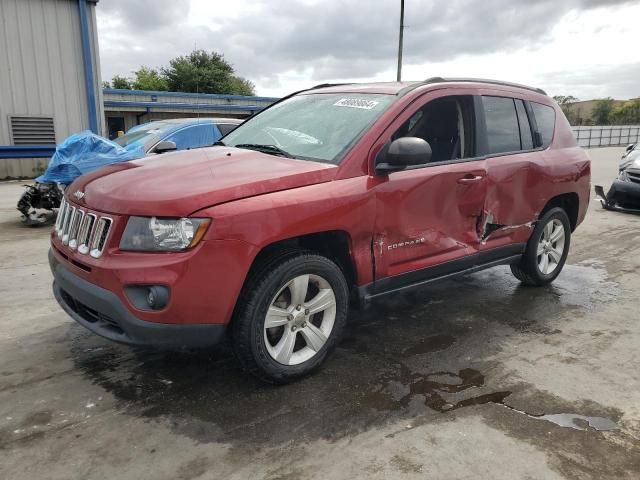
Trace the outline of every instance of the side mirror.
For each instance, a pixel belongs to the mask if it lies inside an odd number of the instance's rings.
[[[390,172],[402,170],[408,167],[426,164],[431,160],[432,154],[432,150],[428,142],[421,138],[417,137],[402,137],[393,141],[389,146],[386,152],[379,155],[376,167],[376,172],[382,174],[386,174]]]
[[[161,141],[155,146],[154,151],[156,153],[165,153],[165,152],[177,150],[177,147],[175,142],[168,140],[164,140],[162,141]]]
[[[627,152],[627,153],[634,149],[635,145],[636,144],[630,144],[626,147],[625,152]]]

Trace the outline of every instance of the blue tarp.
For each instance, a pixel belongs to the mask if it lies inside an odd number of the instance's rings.
[[[107,165],[140,158],[145,155],[143,144],[132,144],[125,148],[113,142],[86,130],[68,137],[62,144],[58,145],[44,174],[37,178],[35,182],[51,182],[69,184],[79,176]]]

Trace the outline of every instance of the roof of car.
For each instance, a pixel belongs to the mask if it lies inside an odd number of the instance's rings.
[[[225,118],[203,117],[191,117],[187,118],[181,118],[165,119],[157,120],[155,121],[162,122],[180,124],[187,124],[201,122],[224,123],[239,124],[243,122],[243,119],[231,118]]]
[[[318,85],[304,92],[305,93],[317,92],[328,93],[365,93],[395,95],[401,96],[421,86],[432,85],[447,84],[450,86],[463,84],[467,86],[472,83],[475,86],[499,86],[530,91],[545,95],[544,90],[537,88],[515,83],[496,80],[468,78],[453,78],[434,77],[421,81],[391,82],[360,83],[342,84],[324,84]]]

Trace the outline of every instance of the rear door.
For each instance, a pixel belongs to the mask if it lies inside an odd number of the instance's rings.
[[[474,99],[470,93],[450,96],[437,91],[428,93],[409,108],[392,123],[378,142],[386,145],[400,136],[417,136],[429,141],[433,152],[432,161],[424,166],[391,173],[385,177],[373,177],[377,211],[373,247],[376,283],[380,289],[400,288],[405,284],[415,283],[423,278],[449,273],[445,269],[460,269],[459,262],[479,251],[479,241],[476,231],[477,223],[482,214],[486,191],[486,167],[484,158],[476,158]]]
[[[542,150],[536,146],[535,123],[528,104],[521,99],[508,96],[503,92],[486,92],[481,97],[484,132],[479,134],[485,137],[487,156],[486,164],[487,174],[487,192],[483,215],[478,231],[481,242],[480,250],[484,251],[507,245],[525,243],[533,227],[532,223],[538,217],[541,201],[538,197],[547,189],[538,187],[548,180],[544,174],[544,159]]]

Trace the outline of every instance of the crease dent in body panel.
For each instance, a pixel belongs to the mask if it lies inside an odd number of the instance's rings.
[[[478,231],[480,242],[484,245],[490,236],[497,231],[504,232],[521,228],[529,228],[531,231],[535,225],[535,220],[530,221],[522,224],[507,225],[495,222],[495,216],[490,212],[485,211],[483,215],[479,220]]]

